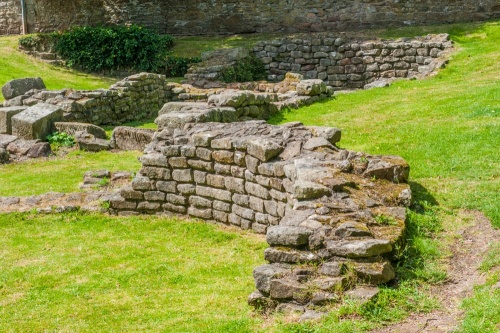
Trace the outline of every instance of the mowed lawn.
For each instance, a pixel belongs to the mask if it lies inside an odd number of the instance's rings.
[[[499,211],[500,201],[500,119],[500,22],[446,26],[384,32],[389,36],[431,32],[449,32],[457,47],[449,66],[434,77],[419,81],[400,81],[387,88],[352,93],[275,117],[273,124],[297,120],[309,124],[340,127],[343,131],[341,147],[373,153],[401,155],[411,164],[411,183],[416,203],[408,215],[408,251],[398,268],[399,284],[395,287],[384,287],[377,301],[361,307],[346,304],[318,323],[296,323],[294,319],[278,315],[268,318],[255,313],[246,304],[246,298],[253,289],[252,269],[263,263],[264,239],[249,232],[236,231],[189,220],[161,217],[114,217],[76,213],[58,215],[16,214],[0,215],[0,332],[269,332],[361,332],[387,322],[400,320],[411,312],[427,312],[438,306],[428,292],[429,286],[447,279],[440,264],[447,254],[441,247],[439,235],[447,220],[453,222],[460,209],[478,209],[485,213],[496,227],[500,227]],[[137,156],[106,153],[95,155],[70,155],[66,165],[63,160],[51,162],[35,162],[19,165],[19,173],[11,166],[0,166],[0,195],[25,195],[44,191],[25,189],[41,187],[56,191],[74,191],[83,171],[121,166],[126,169],[138,168],[137,162],[125,162]],[[498,245],[494,245],[483,267],[488,279],[464,305],[466,316],[460,332],[497,332],[500,321],[500,290],[492,287],[498,282]],[[22,171],[23,186],[14,185]]]

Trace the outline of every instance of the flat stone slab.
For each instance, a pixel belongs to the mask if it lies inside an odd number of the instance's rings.
[[[63,132],[69,135],[73,136],[79,131],[83,131],[93,135],[95,137],[101,139],[106,139],[106,134],[105,130],[98,126],[91,124],[87,123],[71,122],[55,122],[54,127],[59,133]]]
[[[26,140],[40,139],[45,140],[46,136],[50,134],[54,123],[62,118],[63,114],[63,110],[58,106],[44,103],[40,103],[30,107],[23,111],[12,117],[12,134]]]
[[[2,88],[2,93],[5,99],[8,100],[24,94],[32,89],[38,89],[36,90],[47,89],[42,79],[38,77],[34,78],[29,78],[15,79],[7,82]]]
[[[11,107],[6,107],[0,108],[0,134],[12,134],[12,131],[11,118],[19,113],[23,111],[28,107],[24,106],[13,106]]]
[[[143,151],[146,145],[152,141],[155,130],[149,129],[143,129],[123,126],[119,126],[114,129],[112,133],[111,138],[110,147],[123,150],[136,150]]]

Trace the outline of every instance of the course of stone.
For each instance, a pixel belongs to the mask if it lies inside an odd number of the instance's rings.
[[[500,6],[496,0],[475,1],[471,0],[408,0],[404,1],[328,0],[307,1],[303,0],[252,1],[248,0],[232,1],[225,0],[197,1],[122,0],[81,0],[65,1],[43,0],[25,0],[28,33],[63,30],[73,26],[121,24],[129,24],[133,23],[149,27],[161,33],[189,35],[243,33],[256,32],[302,32],[351,30],[375,27],[391,27],[438,24],[486,20],[500,17]],[[1,0],[0,5],[0,34],[17,33],[21,32],[21,0]]]

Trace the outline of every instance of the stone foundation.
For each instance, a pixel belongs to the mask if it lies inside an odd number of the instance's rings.
[[[292,306],[303,311],[340,300],[345,291],[354,290],[358,283],[373,285],[388,282],[396,276],[390,261],[404,242],[405,210],[411,199],[411,192],[407,183],[409,167],[402,158],[393,156],[373,156],[337,148],[335,144],[340,140],[340,130],[333,128],[306,126],[296,122],[274,127],[260,120],[222,124],[213,122],[183,123],[178,127],[166,126],[157,133],[141,158],[142,168],[130,186],[122,188],[119,196],[110,201],[111,212],[120,215],[175,213],[230,225],[264,234],[270,246],[264,254],[269,264],[255,268],[254,275],[257,291],[250,296],[249,303],[257,308],[271,310]]]

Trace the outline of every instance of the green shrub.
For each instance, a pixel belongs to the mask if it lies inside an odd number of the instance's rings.
[[[126,68],[147,71],[156,71],[163,66],[169,49],[173,44],[172,38],[167,35],[161,35],[143,27],[134,25],[130,26],[98,27],[75,27],[61,34],[57,39],[55,49],[58,54],[67,61],[68,66],[75,66],[84,70],[95,71]]]
[[[240,60],[233,66],[225,68],[220,74],[220,80],[227,83],[232,82],[241,82],[256,81],[260,80],[265,79],[266,75],[264,65],[255,55],[251,54],[250,56]]]
[[[165,70],[165,75],[171,77],[179,77],[184,76],[187,72],[188,68],[190,64],[195,63],[201,62],[201,58],[197,57],[187,58],[170,55],[166,57]]]
[[[74,137],[64,132],[58,132],[56,131],[46,137],[47,141],[52,145],[58,147],[62,146],[67,147],[71,147],[75,145],[76,143]]]

